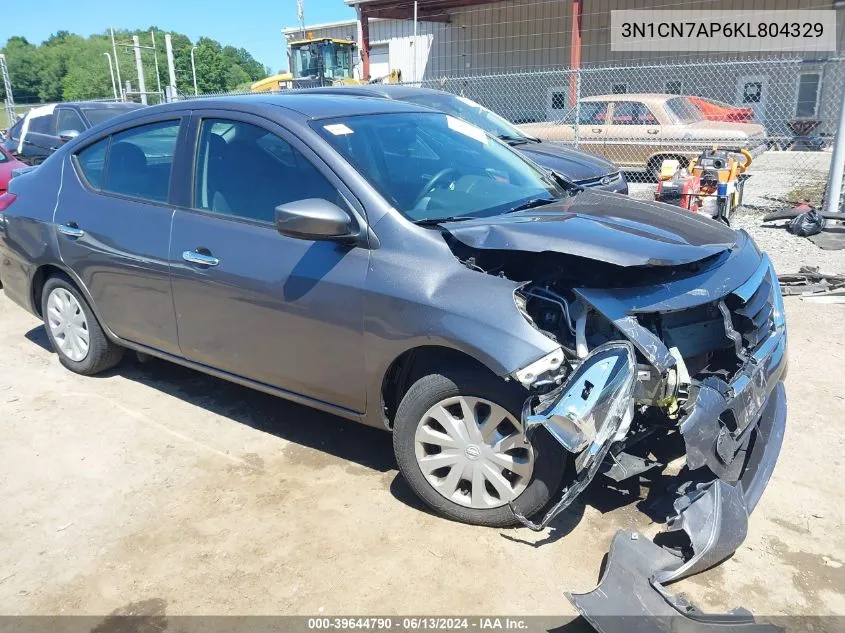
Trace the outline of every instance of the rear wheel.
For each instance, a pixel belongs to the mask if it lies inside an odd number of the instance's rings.
[[[117,365],[123,356],[124,349],[111,342],[106,336],[87,303],[73,283],[65,276],[56,276],[48,279],[43,287],[41,303],[43,319],[48,336],[53,347],[56,351],[62,364],[73,372],[85,375],[94,375]]]
[[[468,523],[498,527],[514,525],[516,520],[508,504],[512,502],[522,515],[531,516],[543,507],[559,487],[565,463],[562,450],[543,429],[539,430],[532,444],[525,443],[520,414],[526,393],[519,387],[473,369],[457,369],[424,376],[413,384],[400,403],[394,425],[394,449],[401,472],[415,493],[432,508],[449,518]]]

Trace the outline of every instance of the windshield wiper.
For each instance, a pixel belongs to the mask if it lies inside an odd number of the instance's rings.
[[[568,178],[553,170],[549,171],[549,172],[556,182],[569,192],[570,196],[573,196],[583,191],[584,187],[576,183]]]
[[[535,198],[527,201],[508,210],[507,213],[517,212],[547,205],[558,201],[554,198]]]
[[[446,216],[448,217],[432,218],[428,218],[412,221],[415,225],[422,226],[435,226],[447,222],[454,222],[478,219],[471,216]]]
[[[522,145],[528,143],[531,139],[527,137],[506,135],[507,134],[500,134],[496,137],[512,146]]]

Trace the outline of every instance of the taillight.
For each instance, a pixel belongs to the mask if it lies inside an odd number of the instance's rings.
[[[17,198],[16,194],[6,192],[0,195],[0,213],[6,210]]]

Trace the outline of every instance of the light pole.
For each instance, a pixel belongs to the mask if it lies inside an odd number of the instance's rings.
[[[194,52],[198,46],[193,46],[191,50],[191,60],[193,79],[193,84],[195,95],[198,95],[196,72]]]
[[[113,91],[114,100],[118,100],[117,86],[111,57],[109,53],[105,51],[104,55],[107,57],[109,66],[111,80]]]

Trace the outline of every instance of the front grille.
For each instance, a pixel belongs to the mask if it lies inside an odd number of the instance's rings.
[[[576,184],[585,187],[607,186],[618,181],[621,177],[621,172],[616,172],[608,175],[587,179],[577,181]],[[605,182],[601,181],[605,180]]]
[[[735,332],[739,339],[732,337],[729,331],[728,335],[738,346],[737,352],[741,349],[747,353],[753,353],[766,339],[774,329],[773,313],[774,309],[774,300],[772,284],[768,275],[764,275],[761,279],[752,279],[756,286],[749,287],[745,285],[727,297],[725,303],[730,315],[730,324]]]

